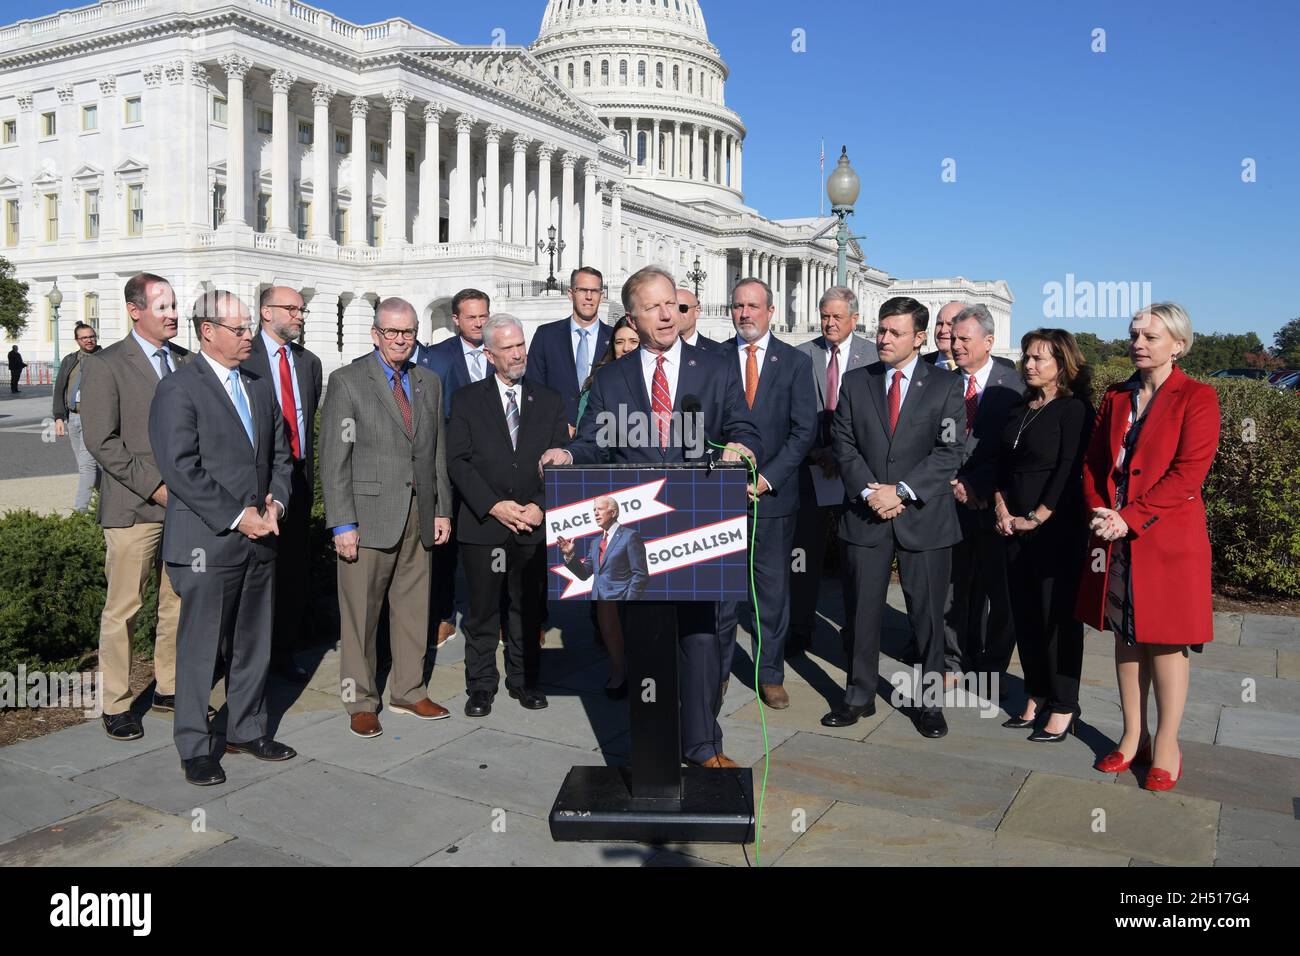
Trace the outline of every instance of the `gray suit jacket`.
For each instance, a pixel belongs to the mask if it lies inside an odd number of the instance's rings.
[[[328,528],[357,524],[361,547],[384,549],[395,547],[401,538],[411,503],[412,485],[414,481],[421,539],[426,548],[434,545],[434,518],[452,516],[452,493],[446,465],[442,383],[436,374],[418,365],[407,363],[414,438],[407,436],[402,417],[377,356],[337,368],[330,376],[320,420],[320,475]]]
[[[252,445],[224,385],[207,361],[199,358],[161,381],[149,414],[149,434],[168,493],[162,557],[169,563],[192,565],[200,548],[206,564],[218,567],[243,566],[249,559],[265,562],[275,559],[277,539],[274,535],[253,541],[229,525],[248,505],[261,510],[268,494],[287,508],[292,506],[290,498],[291,458],[287,433],[269,382],[241,369],[241,379],[248,397],[254,428]],[[299,502],[298,507],[310,507],[310,502]]]
[[[80,412],[86,448],[103,469],[100,487],[99,522],[105,528],[129,527],[138,522],[163,522],[167,511],[150,497],[163,481],[149,439],[149,410],[159,382],[158,375],[135,339],[128,333],[125,339],[83,358]],[[178,370],[192,358],[188,351],[168,342],[173,368]]]
[[[811,470],[818,467],[812,457],[821,454],[831,447],[831,424],[832,414],[826,411],[826,370],[828,358],[828,349],[826,339],[823,335],[799,345],[799,349],[810,356],[812,363],[812,375],[815,392],[817,423],[812,447],[805,459],[799,475],[801,500],[814,501],[816,493]],[[864,337],[851,333],[848,360],[840,371],[842,385],[847,371],[867,366],[879,360],[876,345]]]

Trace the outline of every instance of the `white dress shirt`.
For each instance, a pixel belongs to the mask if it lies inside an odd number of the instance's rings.
[[[281,399],[280,364],[279,350],[284,347],[262,329],[260,333],[268,356],[274,396],[278,407],[282,407]],[[290,345],[287,353],[294,400],[296,410],[297,430],[300,440],[300,451],[305,441],[304,432],[303,408],[296,369],[295,357]]]
[[[977,405],[981,401],[994,364],[991,354],[981,369],[977,370],[974,374],[976,389]],[[963,398],[969,388],[970,374],[961,370]]]
[[[245,387],[242,381],[242,376],[236,376],[233,385],[230,379],[230,370],[220,364],[204,351],[200,351],[200,355],[207,361],[222,384],[224,390],[227,395],[238,417],[238,406],[232,388],[237,388],[245,404],[249,408],[250,418],[254,413]],[[242,520],[244,508],[234,518],[228,526],[229,530],[234,530]],[[285,505],[277,500],[273,502],[278,506],[280,519],[285,515]]]
[[[462,337],[458,337],[462,347],[464,359],[471,381],[479,381],[489,373],[490,369],[487,359],[486,348],[482,343],[477,348]],[[471,353],[478,352],[477,361],[477,366],[482,369],[482,375],[475,379],[476,357]]]
[[[693,347],[697,345],[700,335],[697,327],[690,337],[681,336],[682,340],[688,345]]]
[[[747,350],[749,345],[753,344],[757,346],[755,357],[757,365],[758,376],[760,380],[767,351],[770,343],[771,334],[770,330],[752,344],[746,341],[738,334],[735,340],[738,350],[740,377],[743,388],[748,386],[746,370],[749,354]]]
[[[667,352],[663,353],[665,359],[663,370],[667,380],[669,397],[674,407],[676,403],[676,397],[682,350],[679,337]],[[649,407],[653,413],[653,378],[655,373],[658,354],[646,348],[639,348],[638,351],[642,364]]]
[[[605,539],[605,546],[607,552],[613,537],[620,526],[619,522],[615,521],[611,525],[606,531],[601,533]],[[598,545],[597,554],[597,561],[600,562],[600,554]]]
[[[522,381],[508,384],[502,381],[502,376],[494,373],[493,378],[496,383],[503,411],[506,415],[508,422],[508,410],[509,404],[507,396],[507,390],[514,390],[516,406],[521,417],[523,401],[522,390]]]

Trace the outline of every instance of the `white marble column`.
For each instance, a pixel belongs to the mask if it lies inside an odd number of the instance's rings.
[[[681,121],[674,121],[673,126],[671,163],[670,168],[670,176],[674,178],[681,178],[682,174],[682,170]]]
[[[601,256],[603,219],[603,203],[597,188],[597,163],[593,160],[584,160],[582,169],[584,184],[582,214],[582,243],[581,258],[577,260],[580,264],[603,270],[604,266]]]
[[[297,139],[290,135],[288,101],[290,89],[297,78],[294,73],[278,68],[270,77],[272,92],[273,119],[272,126],[272,183],[271,232],[283,236],[294,235],[295,225],[290,180],[290,144]]]
[[[501,138],[505,131],[500,125],[494,124],[488,126],[485,132],[486,152],[485,167],[485,206],[486,226],[482,234],[486,240],[495,242],[501,240],[500,177],[500,163],[499,146]]]
[[[692,157],[690,177],[693,181],[699,182],[703,181],[702,168],[702,144],[701,129],[698,124],[693,124],[691,140],[691,151]]]
[[[570,151],[564,151],[561,158],[562,176],[560,218],[560,237],[567,243],[561,255],[563,270],[566,274],[573,268],[580,250],[579,235],[576,222],[574,169],[578,158],[576,154]]]
[[[312,181],[313,185],[311,239],[315,241],[330,241],[332,226],[331,197],[331,159],[333,151],[333,135],[330,119],[330,104],[336,93],[335,89],[325,84],[318,84],[311,90],[314,107],[313,118]]]
[[[659,176],[660,154],[660,146],[659,142],[660,122],[656,117],[652,122],[651,148],[649,152],[650,156],[650,176],[653,178]]]
[[[611,223],[608,239],[608,253],[606,259],[607,269],[611,277],[615,275],[621,275],[624,270],[621,252],[622,232],[622,200],[623,184],[619,182],[611,182]]]
[[[777,262],[776,281],[774,288],[774,293],[776,310],[774,314],[774,321],[778,322],[783,330],[787,326],[786,303],[786,262],[785,258],[779,258]]]
[[[811,328],[810,287],[811,278],[808,258],[800,257],[800,287],[798,308],[799,320],[803,325],[803,329],[807,330]]]
[[[367,290],[363,289],[356,291],[351,300],[347,304],[344,311],[343,354],[344,358],[372,351],[374,347],[369,330],[373,327],[374,309],[372,301],[364,297]]]
[[[188,98],[195,125],[189,128],[194,137],[190,159],[183,164],[186,198],[184,218],[186,230],[208,231],[211,225],[211,192],[209,186],[209,170],[211,162],[211,137],[205,132],[209,122],[211,84],[207,66],[199,62],[189,62],[188,67]],[[114,115],[100,108],[98,115],[101,119]]]
[[[246,225],[245,123],[244,102],[244,80],[252,64],[250,60],[237,54],[228,54],[218,60],[227,76],[227,142],[226,175],[226,226]]]
[[[423,116],[425,125],[424,138],[424,160],[420,169],[418,205],[418,217],[421,224],[421,242],[435,245],[440,239],[441,190],[440,186],[441,168],[441,156],[440,121],[445,108],[441,103],[430,102],[423,107]]]
[[[463,112],[456,119],[457,144],[454,180],[449,186],[450,220],[450,240],[456,243],[470,240],[470,227],[472,178],[470,140],[471,132],[477,121],[475,117]]]
[[[338,345],[338,308],[339,292],[327,291],[318,287],[307,303],[309,314],[304,321],[302,344],[321,358],[325,376],[342,363]],[[328,140],[332,149],[333,141],[332,134]],[[313,228],[315,225],[315,212],[313,212]]]
[[[526,224],[526,175],[527,151],[531,141],[530,137],[516,133],[513,140],[511,242],[516,245],[527,245]]]
[[[403,245],[407,242],[407,224],[408,218],[406,194],[406,110],[412,98],[411,93],[399,88],[393,88],[383,92],[390,108],[390,130],[386,178],[386,213],[384,225],[385,243]]]
[[[348,215],[348,246],[366,246],[369,221],[369,196],[367,118],[370,104],[365,97],[357,96],[350,101],[350,110],[352,118],[350,164],[351,169],[350,200]]]
[[[558,225],[552,221],[551,202],[552,173],[551,161],[557,147],[548,143],[542,143],[538,149],[538,178],[537,235],[539,243],[548,241],[548,229],[552,226],[557,226],[558,235]],[[546,253],[538,252],[538,263],[547,262]]]
[[[738,191],[743,191],[743,145],[739,140],[736,145],[738,174],[736,187]]]

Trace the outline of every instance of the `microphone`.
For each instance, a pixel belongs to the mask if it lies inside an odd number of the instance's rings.
[[[701,415],[701,434],[705,443],[705,454],[707,461],[706,473],[711,473],[715,466],[714,452],[708,441],[708,437],[703,428],[702,403],[699,397],[693,394],[687,394],[682,398],[681,409],[684,415]]]

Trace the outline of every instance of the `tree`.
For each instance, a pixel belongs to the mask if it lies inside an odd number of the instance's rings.
[[[0,328],[4,329],[10,338],[16,338],[26,327],[30,304],[27,300],[28,284],[14,279],[14,265],[0,257]]]
[[[1275,335],[1273,353],[1287,365],[1293,367],[1300,367],[1300,316],[1286,323]]]
[[[1263,344],[1256,333],[1249,332],[1244,334],[1208,333],[1195,335],[1193,346],[1185,361],[1181,361],[1180,365],[1187,373],[1208,374],[1220,369],[1247,367],[1246,355],[1263,351]]]
[[[1096,334],[1088,332],[1079,332],[1075,337],[1087,364],[1095,366],[1110,364],[1128,365],[1128,339],[1101,340]]]

